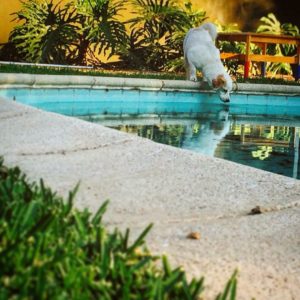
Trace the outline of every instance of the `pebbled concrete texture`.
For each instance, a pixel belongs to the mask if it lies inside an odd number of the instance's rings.
[[[80,208],[87,207],[94,212],[104,200],[111,199],[105,221],[110,228],[117,226],[123,229],[130,227],[133,237],[140,233],[150,222],[155,224],[146,241],[153,252],[159,254],[165,253],[169,256],[174,267],[180,265],[184,267],[189,277],[204,275],[206,284],[205,299],[213,299],[223,288],[227,280],[235,269],[239,270],[237,299],[299,299],[300,289],[300,181],[222,160],[183,150],[155,143],[151,141],[80,120],[42,111],[0,98],[0,155],[4,157],[6,164],[10,166],[18,165],[33,180],[44,179],[46,183],[59,193],[65,196],[80,181],[80,188],[76,198],[76,205]],[[265,213],[252,216],[248,215],[249,211],[258,205],[265,209]],[[201,237],[198,241],[185,238],[192,231],[198,231]]]
[[[212,91],[207,85],[200,82],[194,82],[186,80],[171,80],[153,79],[133,78],[111,77],[89,76],[78,76],[50,75],[30,74],[8,73],[0,73],[0,88],[20,88],[24,87],[29,88],[70,88],[111,89],[129,89],[152,90],[200,91]],[[300,95],[300,85],[281,85],[263,84],[235,83],[233,84],[233,92],[259,94],[284,94],[297,96]]]

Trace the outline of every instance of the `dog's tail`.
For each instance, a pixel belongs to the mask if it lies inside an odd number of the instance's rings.
[[[215,41],[217,37],[218,33],[217,32],[217,28],[215,24],[208,22],[209,23],[205,23],[199,27],[202,28],[206,30],[207,30],[211,37],[213,41]]]

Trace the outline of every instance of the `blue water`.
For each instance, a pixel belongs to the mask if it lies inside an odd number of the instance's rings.
[[[299,141],[300,131],[300,97],[286,96],[233,94],[230,104],[223,104],[215,93],[177,92],[122,90],[58,89],[7,89],[0,91],[0,95],[13,100],[49,111],[74,116],[120,130],[148,138],[158,142],[229,160],[283,175],[300,179]]]
[[[177,92],[149,91],[127,90],[104,90],[82,89],[6,89],[0,91],[0,95],[17,101],[26,104],[46,110],[68,115],[111,114],[150,114],[173,113],[190,113],[215,112],[224,106],[215,93]],[[231,98],[231,102],[229,108],[231,114],[256,114],[300,116],[300,97],[286,96],[234,94]]]
[[[189,118],[188,116],[168,116],[150,117],[109,119],[90,116],[88,117],[89,121],[96,122],[126,132],[150,139],[157,142],[166,144],[204,154],[229,160],[246,165],[283,175],[300,179],[299,149],[300,121],[293,118],[289,119],[273,119],[262,116],[233,116],[229,114],[226,117],[226,111],[219,111],[218,113],[209,115],[200,114]]]

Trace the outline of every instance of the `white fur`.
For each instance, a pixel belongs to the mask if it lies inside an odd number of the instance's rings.
[[[232,80],[226,71],[220,59],[220,53],[215,44],[215,40],[217,36],[217,30],[215,25],[211,23],[206,23],[198,27],[189,30],[185,37],[183,45],[185,63],[188,80],[197,81],[196,73],[197,69],[201,70],[205,81],[207,81],[210,87],[220,89],[220,97],[222,101],[227,102],[230,100],[230,93],[232,89]],[[221,84],[215,85],[215,82],[220,82],[218,79],[220,75],[224,79]]]
[[[229,119],[229,107],[228,110],[221,110],[214,116],[212,116],[204,120],[201,119],[199,133],[196,135],[193,134],[192,127],[187,126],[186,134],[187,138],[183,140],[183,148],[190,149],[213,157],[218,146],[220,143],[230,131],[230,126],[231,122]]]

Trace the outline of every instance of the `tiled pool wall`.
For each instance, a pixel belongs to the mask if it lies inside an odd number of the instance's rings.
[[[203,89],[199,82],[194,82],[183,80],[169,80],[111,77],[79,76],[20,74],[0,73],[0,96],[49,111],[53,111],[68,115],[120,114],[165,114],[209,112],[213,113],[223,109],[230,110],[230,114],[255,114],[300,116],[300,85],[290,85],[250,84],[240,83],[234,84],[234,89],[231,96],[230,104],[223,104],[215,91]]]
[[[91,89],[81,88],[77,89],[63,88],[6,88],[0,90],[0,96],[42,109],[72,116],[103,114],[165,114],[188,113],[192,114],[202,112],[213,113],[223,109],[229,110],[232,115],[237,114],[256,114],[277,115],[300,116],[300,95],[280,95],[239,93],[235,92],[231,95],[231,102],[227,104],[222,103],[216,93],[212,91],[205,91],[201,92],[191,91],[171,91],[112,89]]]

